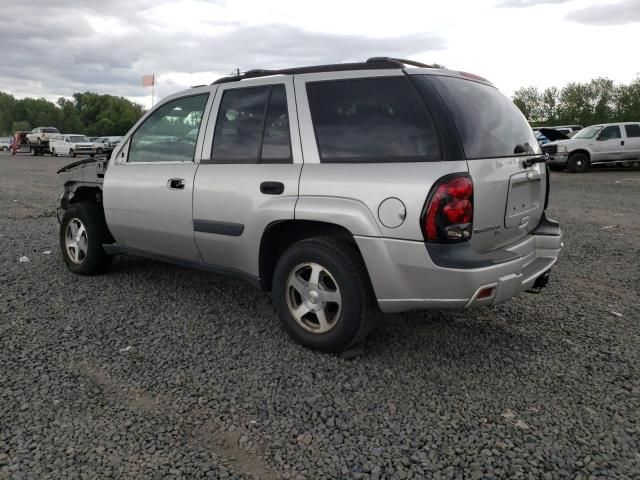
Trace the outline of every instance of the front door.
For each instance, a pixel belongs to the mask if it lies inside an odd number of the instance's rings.
[[[292,77],[280,78],[264,78],[225,83],[218,88],[203,147],[203,153],[194,182],[193,223],[197,245],[205,263],[241,271],[257,277],[259,273],[258,262],[261,237],[266,227],[274,221],[293,219],[302,162]]]
[[[602,161],[606,162],[613,161],[618,161],[623,159],[624,146],[620,126],[616,125],[611,125],[603,128],[597,137],[594,143],[593,148],[592,162],[598,162]]]
[[[112,159],[105,175],[104,190],[105,215],[111,232],[118,244],[128,247],[187,260],[199,261],[200,257],[194,239],[192,224],[192,204],[193,182],[197,166],[194,160],[200,144],[199,133],[210,95],[210,86],[193,90],[190,95],[168,100],[154,110],[137,128]]]

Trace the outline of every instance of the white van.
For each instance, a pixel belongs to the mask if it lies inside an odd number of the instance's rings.
[[[75,134],[54,134],[50,136],[49,149],[53,156],[63,155],[66,156],[76,157],[76,155],[89,155],[93,156],[95,153],[95,146],[85,135]]]

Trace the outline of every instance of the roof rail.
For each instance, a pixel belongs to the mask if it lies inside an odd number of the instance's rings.
[[[434,66],[426,64],[420,62],[407,59],[401,59],[389,57],[372,57],[367,60],[367,62],[378,62],[382,61],[395,62],[403,66],[408,65],[421,68],[435,68]]]
[[[218,84],[239,81],[244,79],[255,78],[274,75],[284,75],[327,72],[337,71],[360,70],[383,69],[392,69],[405,68],[405,65],[409,65],[424,68],[433,68],[432,66],[409,60],[386,57],[375,57],[369,59],[365,62],[319,65],[312,66],[270,70],[266,69],[252,69],[240,75],[229,76],[220,78],[211,84]]]

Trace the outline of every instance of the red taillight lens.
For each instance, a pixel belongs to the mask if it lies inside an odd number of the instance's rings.
[[[473,183],[470,177],[465,174],[452,177],[445,177],[437,183],[429,197],[423,217],[423,227],[426,240],[437,242],[454,242],[467,240],[471,237],[473,214]]]

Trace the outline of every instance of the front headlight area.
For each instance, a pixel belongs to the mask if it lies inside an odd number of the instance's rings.
[[[557,149],[557,153],[567,153],[568,150],[566,146],[562,145],[558,145]]]

